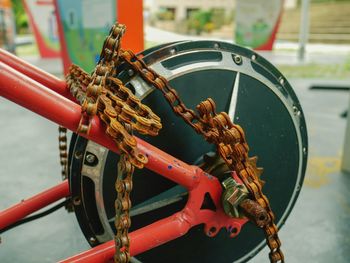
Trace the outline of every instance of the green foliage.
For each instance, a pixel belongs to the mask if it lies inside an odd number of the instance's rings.
[[[213,28],[212,23],[213,25],[212,19],[213,15],[211,11],[207,11],[199,10],[191,13],[189,18],[188,21],[188,28],[190,31],[193,30],[199,35],[202,31],[206,30],[207,31],[212,30]]]
[[[216,29],[217,29],[224,25],[226,23],[225,19],[226,20],[225,10],[222,8],[217,8],[212,10],[211,9],[212,15],[212,22],[215,28]]]
[[[28,19],[22,3],[22,0],[12,0],[12,4],[15,18],[17,34],[27,30],[28,28]]]
[[[234,16],[234,11],[230,12],[227,14],[226,10],[222,8],[216,8],[211,10],[199,10],[191,12],[189,17],[187,21],[187,27],[190,32],[194,32],[199,35],[202,32],[210,32],[214,30],[222,27],[223,25],[232,23]]]
[[[160,12],[156,13],[157,20],[158,19],[162,21],[165,21],[174,20],[174,13],[170,11],[165,9],[166,10],[161,10]]]
[[[348,72],[350,72],[350,56],[349,56],[346,61],[344,67],[344,69]]]
[[[346,62],[338,64],[319,64],[313,63],[309,64],[291,65],[278,65],[277,68],[288,78],[310,78],[333,79],[350,79],[350,70],[349,58]]]

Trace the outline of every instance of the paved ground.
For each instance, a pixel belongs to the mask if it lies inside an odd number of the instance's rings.
[[[339,117],[348,105],[349,93],[342,91],[310,91],[308,88],[315,80],[293,79],[291,81],[303,106],[307,121],[309,133],[310,157],[305,183],[295,207],[280,234],[283,241],[283,248],[289,263],[298,262],[348,262],[350,255],[350,176],[340,172],[340,164],[345,126],[345,120]],[[0,210],[24,198],[53,185],[60,181],[60,170],[58,161],[57,140],[57,126],[5,100],[0,98],[1,125],[0,134],[0,162],[1,166],[0,179]],[[20,227],[3,234],[0,249],[0,261],[5,263],[10,262],[53,262],[88,248],[87,244],[80,231],[74,215],[67,214],[63,209],[47,217]],[[254,257],[251,262],[267,262],[267,250]],[[329,83],[343,85],[348,83],[331,81]],[[54,61],[50,67],[57,68],[59,64]]]
[[[349,262],[350,252],[350,238],[349,234],[350,228],[350,175],[340,172],[340,166],[346,121],[339,117],[348,104],[349,94],[343,91],[309,91],[307,87],[315,82],[301,79],[291,81],[302,104],[307,122],[309,138],[309,155],[308,166],[303,188],[296,205],[280,234],[282,240],[287,262],[316,262],[320,263],[333,262]],[[269,251],[265,249],[250,262],[258,263],[263,261]],[[338,82],[339,86],[346,83]]]

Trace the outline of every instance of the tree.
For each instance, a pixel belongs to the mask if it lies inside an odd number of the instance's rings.
[[[19,33],[27,30],[28,28],[28,19],[23,5],[22,0],[11,0],[15,18],[16,28],[17,33]]]

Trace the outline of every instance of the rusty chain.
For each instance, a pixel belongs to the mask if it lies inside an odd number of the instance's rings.
[[[144,62],[129,50],[123,51],[120,55],[120,60],[126,63],[131,67],[149,84],[161,91],[175,113],[179,116],[198,133],[203,135],[205,140],[216,145],[218,152],[230,169],[236,171],[239,177],[247,188],[251,196],[249,196],[268,212],[268,219],[263,228],[265,235],[267,244],[270,249],[269,257],[271,262],[284,262],[284,256],[280,248],[281,244],[278,235],[278,230],[274,222],[275,217],[273,213],[267,197],[262,192],[262,187],[263,183],[260,179],[261,169],[257,168],[256,163],[257,159],[248,157],[249,148],[245,136],[243,129],[238,125],[233,124],[226,112],[216,113],[216,106],[214,101],[210,98],[197,105],[197,112],[187,108],[180,98],[175,89],[171,87],[166,79],[147,66]],[[261,226],[258,217],[254,222]]]
[[[284,262],[284,257],[280,248],[281,244],[278,235],[278,230],[274,222],[275,218],[267,198],[262,192],[263,183],[260,179],[261,169],[256,166],[257,159],[248,157],[249,148],[242,128],[238,125],[233,124],[226,112],[216,113],[216,103],[210,98],[198,104],[195,111],[186,107],[175,90],[169,85],[168,81],[146,65],[143,61],[132,52],[120,49],[120,41],[125,29],[122,25],[115,23],[104,43],[99,62],[91,76],[77,66],[73,65],[67,78],[67,82],[71,92],[82,105],[82,116],[78,131],[88,133],[92,117],[97,114],[107,126],[106,133],[111,136],[122,153],[118,167],[118,175],[116,185],[117,194],[116,207],[116,223],[117,232],[115,240],[116,246],[115,262],[128,262],[130,256],[128,252],[129,245],[128,230],[130,223],[129,210],[131,206],[129,195],[132,188],[132,176],[135,166],[141,169],[148,159],[137,152],[136,142],[130,133],[133,129],[143,134],[156,135],[161,127],[160,120],[148,107],[144,105],[116,78],[116,66],[123,62],[130,66],[144,81],[153,86],[162,93],[175,113],[180,117],[208,142],[216,145],[218,153],[232,171],[234,170],[247,188],[251,198],[267,211],[269,217],[263,223],[259,218],[251,219],[264,230],[267,244],[270,249],[269,257],[271,262]]]
[[[59,126],[58,128],[59,134],[59,138],[58,136],[59,142],[59,154],[61,169],[61,174],[62,180],[63,180],[67,179],[68,175],[68,162],[67,143],[67,130],[65,127]]]
[[[147,157],[138,152],[136,140],[132,135],[132,129],[142,134],[153,135],[157,135],[162,126],[159,117],[153,113],[151,109],[145,105],[127,88],[123,84],[119,79],[115,78],[118,59],[120,48],[120,39],[124,33],[125,29],[124,25],[115,24],[112,28],[109,35],[106,39],[103,46],[99,62],[91,76],[75,65],[72,65],[69,73],[66,78],[69,88],[72,94],[82,106],[82,117],[77,132],[82,133],[88,133],[91,125],[91,120],[96,114],[106,125],[106,133],[113,139],[121,153],[120,159],[118,163],[118,173],[115,186],[117,194],[115,205],[116,216],[115,221],[116,232],[115,243],[116,248],[114,258],[115,262],[130,262],[128,230],[131,224],[129,212],[131,207],[130,194],[132,187],[132,176],[134,171],[134,167],[141,168],[147,161]]]
[[[68,164],[67,137],[67,130],[65,127],[59,126],[58,128],[59,134],[58,138],[59,146],[59,156],[61,168],[61,176],[62,180],[64,180],[68,179]],[[69,202],[66,203],[65,207],[68,212],[73,212],[74,208],[72,202],[70,202],[71,199],[72,198],[68,197],[66,198]]]

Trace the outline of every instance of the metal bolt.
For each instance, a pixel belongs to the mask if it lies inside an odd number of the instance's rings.
[[[306,147],[303,147],[303,153],[306,154],[307,152],[307,151]]]
[[[176,53],[176,48],[175,50],[174,48],[170,50],[170,54],[173,55]]]
[[[235,55],[233,58],[235,63],[238,65],[240,65],[242,62],[242,57],[238,55]]]
[[[225,188],[222,194],[222,205],[225,212],[225,213],[231,217],[240,217],[240,215],[238,209],[239,204],[245,199],[246,199],[248,193],[244,185],[239,184],[231,177],[228,178],[222,182],[223,187]]]
[[[293,109],[294,115],[297,115],[298,112],[298,108],[295,106],[293,106]]]
[[[279,81],[281,85],[284,85],[284,79],[282,78],[280,78],[280,81]]]
[[[218,49],[220,47],[218,43],[215,43],[214,46],[215,49]]]
[[[82,152],[80,151],[76,151],[74,155],[75,158],[77,159],[81,159],[82,157]]]
[[[76,207],[77,206],[81,204],[81,200],[79,196],[77,196],[73,198],[73,203]]]
[[[134,74],[134,70],[132,69],[130,69],[127,71],[129,76],[132,77]]]
[[[251,58],[253,61],[256,60],[256,55],[254,53]]]
[[[90,237],[89,240],[90,243],[95,243],[96,242],[96,238],[92,237]]]
[[[91,164],[95,162],[96,158],[95,155],[91,154],[87,154],[86,158],[85,158],[87,162]]]
[[[239,205],[243,212],[245,216],[249,218],[254,222],[260,227],[262,227],[269,223],[270,219],[266,210],[258,203],[254,201],[249,199],[244,199]]]

